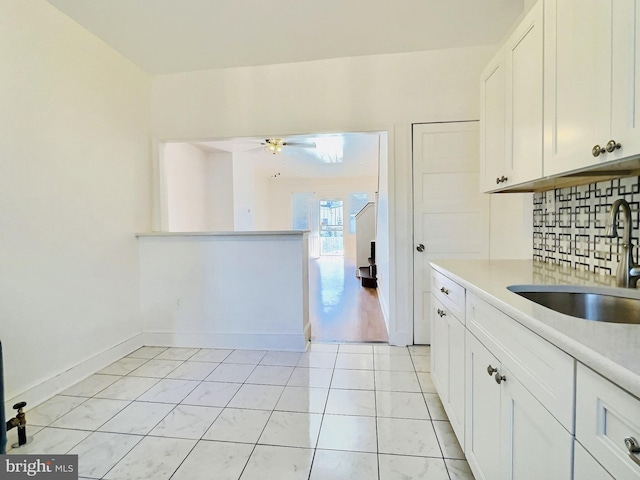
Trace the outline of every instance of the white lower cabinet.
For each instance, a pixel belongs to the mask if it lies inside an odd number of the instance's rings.
[[[574,480],[615,480],[589,453],[588,453],[577,440],[574,447]]]
[[[464,450],[465,378],[465,368],[464,364],[465,352],[465,327],[437,298],[433,297],[431,317],[432,327],[432,366],[432,378],[455,434],[460,440],[461,446]]]
[[[571,479],[573,436],[568,432],[485,346],[471,334],[467,332],[467,376],[466,455],[476,479],[492,480],[497,479]]]

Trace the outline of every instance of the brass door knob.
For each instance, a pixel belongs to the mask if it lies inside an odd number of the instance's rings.
[[[605,149],[606,149],[607,152],[612,153],[613,151],[621,148],[621,144],[616,142],[615,140],[610,140],[606,145]]]

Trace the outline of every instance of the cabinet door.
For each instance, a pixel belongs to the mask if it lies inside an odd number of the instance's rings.
[[[573,437],[531,394],[506,368],[502,367],[497,374],[506,378],[501,384],[500,454],[502,461],[500,478],[512,480],[523,479],[539,479],[572,480],[572,449]]]
[[[465,409],[465,346],[466,328],[455,318],[450,318],[450,326],[449,333],[450,337],[449,376],[449,404],[450,408],[448,412],[449,420],[463,450],[465,449],[464,427]]]
[[[431,323],[432,327],[431,336],[431,374],[433,382],[443,403],[448,403],[449,399],[449,346],[450,342],[449,321],[445,308],[436,298],[432,296],[431,317]]]
[[[612,125],[612,135],[607,140],[614,140],[622,145],[620,149],[607,154],[607,158],[616,159],[633,156],[640,154],[640,0],[616,0],[614,4],[613,17],[613,42]]]
[[[494,480],[499,478],[500,466],[499,438],[500,434],[500,387],[488,373],[487,369],[489,365],[496,368],[500,367],[496,358],[471,334],[467,334],[466,343],[466,379],[467,401],[465,421],[465,453],[474,475],[477,480]]]
[[[540,0],[505,43],[506,85],[506,109],[505,114],[506,136],[506,158],[508,180],[505,184],[518,184],[542,177],[543,155],[543,47],[544,39],[543,16],[543,2]]]
[[[574,479],[577,480],[583,479],[596,480],[615,480],[582,446],[579,442],[575,441],[574,444]]]
[[[480,90],[480,139],[481,191],[487,192],[498,189],[506,184],[498,180],[504,176],[509,177],[505,160],[505,77],[504,51],[502,48],[485,69],[481,75]]]
[[[545,5],[545,65],[544,69],[545,123],[544,176],[551,175],[578,169],[610,160],[605,153],[595,158],[591,152],[594,145],[604,146],[609,139],[611,122],[612,24],[613,0],[546,0]]]

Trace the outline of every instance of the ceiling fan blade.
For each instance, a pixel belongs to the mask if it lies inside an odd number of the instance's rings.
[[[305,142],[283,142],[283,145],[286,146],[302,148],[316,148],[316,144],[315,143]]]

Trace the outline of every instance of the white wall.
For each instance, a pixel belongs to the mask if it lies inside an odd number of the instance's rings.
[[[311,132],[360,131],[390,131],[388,200],[389,232],[389,270],[386,278],[382,278],[382,293],[388,288],[389,329],[391,342],[400,344],[412,341],[412,268],[411,123],[478,119],[479,115],[479,74],[497,47],[488,46],[401,54],[345,58],[290,64],[215,70],[157,76],[152,79],[151,110],[152,133],[160,139],[224,138],[242,136],[268,136],[272,134],[305,134]]]
[[[234,231],[251,231],[256,229],[255,224],[255,175],[252,155],[244,153],[233,154],[233,198],[234,220]]]
[[[533,231],[533,193],[511,193],[509,194],[490,194],[491,215],[490,244],[490,259],[532,259]]]
[[[308,299],[308,265],[307,234],[263,234],[252,232],[248,234],[161,235],[143,236],[139,237],[141,292],[141,303],[144,335],[150,345],[229,348],[289,350],[304,351],[310,334]]]
[[[168,213],[168,231],[173,232],[207,231],[211,229],[213,223],[214,209],[210,199],[210,162],[207,152],[187,143],[166,143],[164,153],[164,165]]]
[[[210,202],[214,210],[211,220],[211,231],[233,231],[234,227],[233,194],[233,163],[232,153],[224,152],[209,152],[210,182]]]
[[[0,239],[0,298],[1,340],[4,348],[5,392],[9,403],[15,393],[32,405],[53,392],[27,390],[40,385],[75,365],[80,375],[87,375],[110,359],[101,353],[123,342],[120,355],[133,344],[126,341],[141,332],[136,239],[133,232],[150,229],[149,76],[43,0],[0,1],[0,90],[2,94],[0,113],[0,217],[2,224]]]

